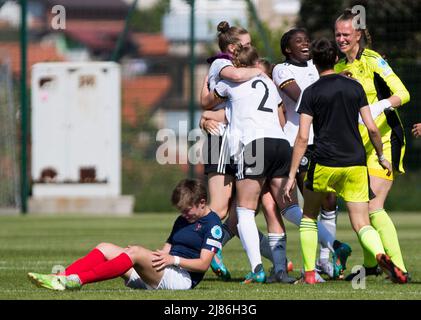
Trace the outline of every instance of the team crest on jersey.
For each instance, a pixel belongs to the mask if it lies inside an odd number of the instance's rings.
[[[385,76],[389,75],[392,71],[390,67],[386,61],[382,58],[378,58],[378,66],[383,69],[383,75]]]
[[[222,230],[220,226],[216,225],[213,228],[212,226],[211,232],[212,236],[216,239],[221,239],[222,237]]]
[[[300,165],[302,166],[306,166],[308,163],[309,162],[307,157],[306,156],[303,156],[302,160],[301,158],[301,162]]]

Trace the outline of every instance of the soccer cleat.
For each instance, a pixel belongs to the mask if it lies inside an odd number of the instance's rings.
[[[288,261],[287,264],[287,270],[288,272],[292,272],[294,270],[294,266],[292,262],[293,261]]]
[[[328,261],[322,260],[324,261],[318,260],[316,263],[316,271],[320,274],[325,274],[331,279],[333,279],[334,272],[334,268],[332,263]]]
[[[385,254],[379,254],[375,257],[379,265],[382,269],[388,276],[392,282],[402,284],[404,284],[408,282],[408,273],[405,273],[400,269],[396,266],[394,264],[390,258],[390,257]]]
[[[276,273],[272,273],[266,280],[266,283],[270,284],[271,283],[279,283],[292,284],[296,282],[296,279],[288,276],[288,273],[283,270],[281,270]]]
[[[357,272],[352,273],[345,277],[345,281],[352,281],[355,277],[360,275],[362,271],[363,272],[364,272],[365,276],[369,276],[372,275],[377,277],[383,273],[382,269],[377,265],[378,266],[370,267],[364,267],[364,266],[361,268],[365,270],[363,271],[361,269]]]
[[[62,291],[66,289],[65,285],[60,281],[61,278],[65,278],[64,276],[48,275],[44,274],[32,273],[28,273],[28,277],[36,286],[52,290],[58,291]]]
[[[339,242],[340,241],[335,240],[334,247],[334,251],[332,255],[333,275],[332,279],[342,279],[344,270],[346,270],[346,263],[348,258],[351,254],[352,250],[350,246],[348,244]]]
[[[245,279],[242,283],[242,284],[259,283],[265,283],[266,281],[266,277],[262,264],[260,264],[255,268],[254,272],[251,272],[246,275]]]
[[[231,277],[230,273],[226,267],[223,262],[222,252],[223,251],[219,249],[213,258],[210,265],[213,272],[220,278],[225,281],[227,281],[231,279]]]
[[[320,276],[320,274],[315,270],[311,271],[305,271],[307,272],[301,271],[301,278],[296,281],[295,284],[314,284],[323,283],[327,282]]]
[[[80,290],[82,286],[81,282],[79,278],[76,274],[71,274],[73,275],[68,275],[70,276],[60,278],[60,282],[61,280],[65,286],[66,289],[69,290]]]

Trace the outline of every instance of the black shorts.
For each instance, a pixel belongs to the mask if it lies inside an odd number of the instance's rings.
[[[263,178],[271,179],[275,177],[287,177],[289,173],[292,157],[292,153],[291,148],[287,140],[276,138],[261,138],[253,141],[244,147],[237,165],[238,167],[236,177],[237,180],[241,180],[246,178],[250,179]]]
[[[298,174],[305,173],[308,171],[309,166],[311,159],[312,161],[312,156],[314,152],[314,145],[308,145],[305,153],[302,159],[301,160],[300,165],[298,169]]]
[[[204,173],[208,175],[212,173],[218,173],[218,174],[235,176],[237,170],[236,166],[233,161],[230,157],[228,141],[227,135],[225,134],[222,136],[218,136],[207,134],[207,137],[203,146],[202,152],[203,156],[204,169]]]

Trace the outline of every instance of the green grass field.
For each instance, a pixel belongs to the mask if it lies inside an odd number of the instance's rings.
[[[391,215],[397,227],[406,264],[412,275],[412,282],[407,285],[395,285],[381,277],[367,279],[366,289],[354,290],[350,283],[342,281],[331,281],[325,284],[313,286],[303,285],[243,285],[239,283],[248,271],[248,262],[239,240],[234,238],[224,249],[224,257],[234,279],[230,282],[219,282],[210,270],[196,289],[184,292],[130,290],[125,287],[121,279],[88,285],[78,292],[54,292],[36,287],[27,280],[26,274],[31,271],[45,273],[49,273],[56,264],[65,266],[86,253],[97,244],[101,242],[110,242],[123,246],[130,244],[140,244],[151,249],[160,248],[167,237],[176,214],[143,214],[128,218],[90,217],[35,217],[31,216],[17,217],[0,217],[0,299],[132,299],[143,300],[202,299],[223,300],[236,299],[240,300],[255,299],[402,299],[421,299],[421,256],[420,252],[421,236],[421,213],[396,213]],[[338,238],[351,244],[354,252],[348,261],[348,273],[354,264],[362,264],[362,253],[345,213],[340,213],[338,221]],[[299,246],[298,229],[287,222],[288,240],[288,257],[294,262],[295,268],[293,275],[298,276],[302,264]],[[263,218],[260,214],[257,219],[260,229],[265,231]],[[264,260],[266,271],[270,266],[269,262]]]

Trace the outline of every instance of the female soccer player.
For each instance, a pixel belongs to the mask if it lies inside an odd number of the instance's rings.
[[[134,289],[158,289],[179,290],[192,289],[202,280],[216,251],[221,248],[221,242],[222,234],[221,221],[216,213],[210,210],[207,204],[207,192],[205,187],[199,180],[185,180],[180,181],[173,192],[171,202],[182,214],[177,218],[167,241],[161,250],[152,251],[140,246],[130,246],[122,248],[110,243],[101,243],[84,257],[71,264],[62,275],[46,275],[34,273],[29,273],[27,277],[38,286],[53,290],[78,289],[89,283],[108,280],[118,277],[123,277],[127,286]]]
[[[310,284],[314,284],[318,282],[315,276],[315,268],[317,245],[317,216],[325,193],[334,191],[345,200],[352,226],[358,237],[361,244],[376,260],[379,265],[389,276],[392,281],[398,283],[405,283],[407,279],[401,269],[393,263],[384,250],[379,234],[370,224],[368,212],[369,204],[369,183],[365,150],[358,129],[358,116],[361,115],[362,119],[368,130],[369,138],[375,149],[379,164],[386,175],[391,173],[392,167],[383,154],[383,149],[380,133],[371,116],[365,93],[361,85],[350,78],[335,74],[334,67],[337,56],[337,49],[335,45],[326,39],[315,40],[312,46],[312,52],[313,60],[320,74],[320,79],[305,89],[300,100],[298,110],[300,117],[299,131],[294,146],[292,161],[288,181],[284,189],[284,195],[288,200],[295,183],[296,173],[306,149],[309,138],[310,127],[313,122],[314,134],[314,151],[305,182],[304,195],[304,210],[300,228],[300,239],[305,271],[303,282]]]
[[[285,62],[276,65],[272,74],[274,82],[278,88],[283,101],[285,112],[286,123],[284,129],[291,147],[293,147],[296,136],[298,132],[299,120],[299,115],[296,111],[297,103],[302,91],[307,87],[316,81],[319,77],[317,70],[310,58],[310,41],[309,36],[306,30],[301,28],[294,28],[285,33],[280,40],[281,51],[286,58]],[[329,263],[329,255],[334,246],[325,246],[322,241],[321,245],[320,258],[318,262],[318,269],[332,278],[338,278],[346,267],[340,264],[340,260],[345,261],[351,252],[351,248],[346,244],[342,244],[341,250],[336,251],[342,256],[339,260],[333,250],[333,263]],[[336,222],[337,214],[335,194],[331,193],[326,196],[321,209],[320,222],[322,225],[322,230],[326,229],[332,239],[336,239]],[[289,206],[279,208],[284,218],[299,226],[302,215],[301,209],[298,205],[297,194],[294,190],[293,197],[293,203]],[[297,184],[302,194],[304,177],[307,171],[313,148],[313,133],[311,128],[309,144],[301,162],[297,176]]]
[[[230,154],[237,161],[236,188],[236,195],[238,226],[238,231],[241,241],[249,259],[252,271],[246,276],[244,283],[256,282],[261,283],[265,281],[266,276],[264,272],[260,253],[258,232],[254,217],[264,182],[268,181],[273,198],[279,198],[283,178],[288,170],[291,151],[282,128],[279,124],[278,109],[281,99],[271,79],[265,75],[260,75],[242,83],[235,83],[222,80],[216,86],[214,92],[210,92],[203,101],[205,105],[213,105],[224,99],[229,100],[229,136]],[[236,57],[236,65],[252,67],[258,63],[258,57],[255,47],[242,47]],[[295,279],[285,277],[283,282],[292,283]]]
[[[201,127],[208,131],[207,142],[204,146],[205,162],[205,172],[208,176],[208,186],[210,197],[210,207],[223,219],[227,216],[232,200],[232,190],[235,179],[236,168],[229,160],[229,153],[226,126],[223,122],[225,118],[223,110],[226,107],[224,102],[210,108],[216,113],[220,115],[219,121],[211,120],[201,121]],[[218,24],[218,43],[221,53],[207,60],[211,63],[208,76],[204,83],[202,91],[202,97],[206,96],[209,91],[212,91],[218,82],[223,79],[235,82],[240,82],[248,80],[264,72],[257,67],[247,68],[242,67],[238,68],[234,66],[231,60],[240,48],[250,46],[251,42],[251,37],[247,30],[234,26],[230,26],[228,22],[223,21]],[[218,252],[211,264],[212,270],[224,280],[228,280],[231,275],[223,262],[221,250]],[[236,233],[235,205],[234,211],[223,225],[224,232],[223,245],[225,245]],[[265,257],[273,261],[271,250],[267,239],[263,234],[259,232],[260,241]]]
[[[360,130],[367,156],[367,163],[370,179],[370,186],[376,197],[370,200],[369,206],[370,222],[380,235],[386,252],[397,266],[406,273],[407,271],[405,267],[396,230],[394,225],[384,208],[385,201],[392,186],[395,175],[404,172],[403,161],[405,150],[405,138],[401,122],[396,109],[409,101],[410,97],[409,93],[399,78],[381,55],[364,47],[364,36],[369,44],[371,39],[367,29],[361,29],[356,25],[355,16],[348,8],[337,19],[335,25],[335,36],[337,45],[345,57],[335,65],[335,72],[349,71],[356,80],[362,84],[368,100],[371,114],[381,133],[385,157],[393,166],[393,173],[388,176],[377,161],[376,150],[370,141],[367,129],[360,119]],[[366,275],[379,275],[376,258],[364,249],[364,265]],[[352,280],[354,273],[346,279]]]

